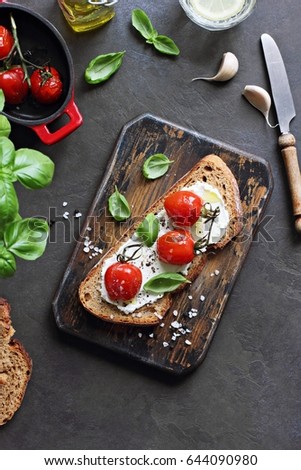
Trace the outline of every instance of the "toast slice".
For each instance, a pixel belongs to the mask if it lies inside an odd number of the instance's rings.
[[[22,403],[28,382],[30,378],[32,369],[32,362],[30,357],[20,342],[12,337],[15,332],[11,324],[10,311],[10,307],[6,299],[0,298],[0,425],[3,425],[11,419]]]
[[[116,323],[144,326],[156,325],[160,322],[171,305],[173,293],[166,294],[155,302],[139,308],[132,314],[128,314],[121,311],[114,305],[107,302],[101,297],[100,288],[100,275],[104,261],[118,250],[122,245],[136,230],[140,222],[130,228],[124,235],[102,258],[91,270],[79,286],[79,297],[82,304],[87,311],[105,321]],[[168,192],[157,201],[142,215],[142,219],[149,213],[157,213],[163,209],[165,197],[169,194],[190,186],[199,181],[208,183],[219,190],[229,214],[230,221],[226,232],[221,240],[211,248],[222,249],[232,238],[238,234],[242,227],[242,209],[238,185],[233,173],[220,157],[211,154],[199,161],[192,169],[170,188]],[[201,272],[206,262],[206,253],[195,257],[190,266],[188,273],[185,277],[192,283]],[[185,283],[177,289],[185,288]]]

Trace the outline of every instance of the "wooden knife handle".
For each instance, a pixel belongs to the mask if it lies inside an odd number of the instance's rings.
[[[295,227],[298,232],[301,233],[301,177],[297,154],[296,143],[295,137],[292,134],[289,133],[280,135],[279,140],[278,140],[284,162],[289,186],[291,195],[293,209],[293,213],[295,218]]]

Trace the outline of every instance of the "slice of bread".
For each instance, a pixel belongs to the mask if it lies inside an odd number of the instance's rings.
[[[14,332],[11,322],[10,313],[10,307],[6,299],[0,298],[0,425],[3,425],[11,419],[22,403],[28,382],[30,378],[32,369],[32,362],[30,357],[22,345],[18,340],[12,339]]]
[[[237,181],[229,168],[220,157],[212,154],[205,157],[201,160],[185,175],[176,183],[172,186],[168,192],[157,201],[142,215],[141,220],[149,213],[157,213],[163,209],[165,197],[169,194],[190,186],[199,181],[208,183],[217,189],[222,196],[230,217],[230,223],[224,236],[213,248],[219,249],[224,247],[234,236],[238,234],[242,227],[242,209]],[[135,231],[140,222],[140,220],[126,232],[122,238],[112,247],[106,253],[102,258],[91,270],[79,287],[79,295],[81,303],[87,311],[103,320],[115,323],[120,323],[133,325],[146,326],[158,324],[170,307],[173,293],[166,294],[161,298],[152,304],[141,307],[132,314],[126,314],[119,310],[116,306],[109,303],[102,299],[100,291],[100,275],[104,260],[108,257],[112,256],[120,247]],[[186,277],[189,281],[193,282],[201,272],[206,262],[206,254],[196,256],[192,262]],[[180,288],[185,288],[186,284],[183,284]]]

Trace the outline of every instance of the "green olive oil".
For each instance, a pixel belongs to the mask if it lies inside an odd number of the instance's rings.
[[[115,14],[114,6],[99,5],[95,4],[91,1],[91,3],[87,0],[58,0],[61,9],[68,23],[75,32],[83,32],[95,29],[103,25],[113,18]]]

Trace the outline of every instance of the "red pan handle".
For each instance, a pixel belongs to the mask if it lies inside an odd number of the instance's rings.
[[[77,129],[82,123],[83,119],[72,97],[65,108],[60,116],[63,114],[67,114],[70,120],[64,125],[59,129],[54,132],[50,132],[50,131],[46,125],[50,123],[45,124],[41,124],[32,126],[31,127],[36,133],[44,144],[50,145],[56,143]]]

